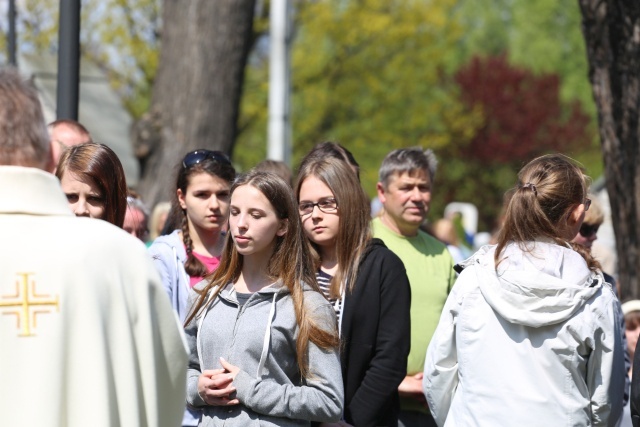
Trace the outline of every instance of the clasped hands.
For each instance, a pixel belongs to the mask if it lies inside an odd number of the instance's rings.
[[[240,369],[235,366],[230,364],[222,358],[219,358],[222,368],[210,370],[206,370],[202,372],[198,379],[198,393],[206,404],[214,406],[230,406],[240,404],[239,400],[235,396],[236,389],[232,383]]]

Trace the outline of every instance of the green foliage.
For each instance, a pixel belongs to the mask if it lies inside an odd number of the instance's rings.
[[[111,83],[121,96],[125,106],[134,117],[141,115],[149,106],[150,92],[158,62],[158,56],[161,0],[83,0],[81,12],[81,49],[83,56],[91,60],[107,73]],[[34,54],[56,53],[58,45],[58,0],[25,0],[19,4],[17,19],[18,45],[22,52]],[[0,39],[0,46],[6,46],[6,38],[3,33]]]
[[[455,79],[461,90],[461,98],[469,108],[481,108],[485,115],[485,121],[470,143],[463,147],[451,145],[445,148],[441,153],[446,160],[446,166],[440,175],[436,198],[443,203],[455,200],[471,202],[479,208],[482,229],[489,230],[493,228],[502,204],[502,194],[515,184],[516,174],[522,165],[536,157],[549,152],[569,153],[582,150],[589,145],[591,139],[587,127],[590,118],[582,110],[579,103],[564,103],[560,100],[558,76],[553,74],[535,74],[530,70],[508,64],[503,55],[485,58],[475,58],[456,72]]]
[[[21,49],[31,53],[37,53],[48,52],[57,47],[58,23],[58,2],[54,0],[24,0],[24,7],[19,10],[17,16],[18,20],[17,24],[19,45]]]
[[[557,74],[560,78],[560,99],[566,106],[576,99],[592,119],[585,129],[592,139],[591,146],[567,149],[567,153],[582,162],[591,176],[597,179],[603,168],[596,132],[595,113],[580,26],[580,13],[576,0],[326,0],[320,1],[300,0],[296,2],[296,35],[292,58],[292,111],[294,166],[313,145],[324,140],[338,141],[352,151],[361,164],[363,185],[370,196],[374,195],[378,167],[384,155],[394,148],[418,145],[434,148],[441,159],[431,217],[439,217],[446,203],[453,200],[476,202],[484,218],[489,218],[497,207],[488,205],[499,199],[502,189],[510,185],[522,161],[488,165],[470,161],[468,155],[477,136],[491,118],[486,106],[465,104],[453,75],[475,55],[506,54],[511,63],[540,74]],[[104,69],[129,110],[135,118],[147,109],[159,58],[161,0],[82,0],[81,46],[84,54]],[[257,44],[246,72],[238,137],[234,151],[234,162],[241,169],[248,169],[266,157],[268,85],[268,59],[263,36],[267,33],[269,1],[264,1],[256,14],[254,29]],[[18,29],[20,50],[30,53],[56,53],[59,0],[24,0],[19,2]],[[0,34],[1,58],[6,48],[5,34]]]
[[[455,2],[451,0],[405,1],[374,0],[346,1],[328,1],[299,3],[297,36],[292,55],[293,97],[292,120],[295,164],[315,144],[324,140],[338,141],[353,152],[361,165],[363,186],[370,195],[374,195],[378,168],[384,155],[394,148],[418,145],[435,148],[470,139],[481,121],[480,111],[466,110],[458,99],[455,87],[444,71],[451,53],[464,30],[450,15]],[[267,75],[265,66],[250,69],[247,75],[246,97],[251,97],[243,105],[242,131],[233,158],[245,167],[255,164],[266,130],[266,112],[255,105],[266,105],[267,96],[259,91],[267,87],[260,83]]]
[[[479,0],[471,2],[448,0],[417,1],[351,0],[299,2],[297,12],[297,36],[292,57],[293,95],[292,120],[295,164],[315,144],[324,140],[338,141],[352,151],[361,164],[363,186],[373,197],[378,167],[384,155],[394,148],[418,145],[434,148],[441,161],[435,190],[431,218],[438,218],[449,201],[474,202],[480,210],[483,229],[489,229],[501,205],[502,192],[514,183],[515,175],[530,154],[500,162],[475,161],[469,154],[479,132],[489,124],[495,112],[480,104],[462,103],[459,88],[451,77],[476,54],[507,54],[509,62],[537,75],[554,74],[559,76],[559,92],[554,82],[548,95],[564,105],[555,109],[564,121],[570,116],[572,101],[579,100],[583,110],[593,112],[578,6],[569,0],[532,2],[524,0]],[[265,61],[248,68],[238,144],[233,159],[246,170],[266,156],[268,68]],[[582,161],[590,174],[597,176],[602,168],[592,114],[591,123],[581,114],[576,127],[583,126],[587,136],[580,145],[562,144],[558,141],[545,141],[546,150],[553,146]],[[536,138],[546,134],[558,138],[564,134],[549,131],[546,123]],[[520,123],[530,119],[518,116]],[[541,108],[527,109],[533,114]],[[518,137],[505,134],[506,139]]]
[[[570,103],[578,99],[582,108],[591,118],[587,131],[591,136],[591,142],[588,147],[568,153],[584,164],[589,174],[597,178],[602,173],[603,167],[597,128],[596,110],[588,75],[588,66],[583,36],[581,30],[581,16],[578,4],[575,0],[476,0],[472,1],[461,1],[456,12],[466,29],[464,38],[458,50],[457,66],[465,63],[474,55],[493,55],[507,53],[511,63],[531,70],[538,74],[546,73],[559,74],[561,83],[560,95],[563,102]]]
[[[238,128],[239,134],[234,149],[233,156],[234,166],[240,170],[247,170],[266,158],[267,152],[267,125],[268,103],[268,63],[263,60],[249,66],[245,73],[244,92],[240,105],[241,115]]]
[[[113,86],[120,94],[126,107],[134,117],[138,117],[147,110],[150,102],[151,89],[158,65],[161,17],[160,8],[162,0],[88,0],[83,9],[83,18],[90,28],[83,24],[83,45],[85,54],[106,70]]]
[[[561,94],[563,101],[580,100],[584,109],[590,113],[596,112],[591,89],[587,76],[588,68],[583,37],[581,31],[581,16],[577,1],[571,0],[476,0],[460,2],[457,12],[466,29],[464,39],[458,52],[458,65],[467,62],[473,55],[496,55],[508,52],[509,60],[516,65],[523,66],[537,73],[556,73],[560,75],[562,83]]]

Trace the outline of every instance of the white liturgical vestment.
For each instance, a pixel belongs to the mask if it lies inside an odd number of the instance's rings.
[[[168,426],[178,427],[183,416],[187,356],[181,329],[143,244],[122,230],[104,221],[72,216],[57,178],[38,169],[0,165],[0,344],[0,426],[76,427],[83,426]]]

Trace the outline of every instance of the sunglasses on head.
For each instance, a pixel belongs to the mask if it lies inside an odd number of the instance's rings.
[[[183,159],[182,166],[185,168],[190,168],[200,163],[205,160],[210,159],[216,162],[223,164],[231,165],[229,158],[223,152],[204,149],[200,149],[187,153]]]
[[[600,225],[592,225],[584,223],[580,226],[579,234],[586,238],[590,237],[594,235],[598,232],[599,226]]]

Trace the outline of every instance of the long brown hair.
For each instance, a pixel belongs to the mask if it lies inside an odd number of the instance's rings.
[[[337,203],[339,219],[339,225],[335,243],[338,268],[330,283],[330,295],[336,298],[340,296],[341,284],[347,282],[349,291],[352,291],[356,281],[360,261],[367,248],[372,236],[370,228],[370,209],[367,197],[358,180],[356,175],[346,162],[333,158],[327,158],[304,162],[297,175],[296,196],[299,202],[301,186],[305,179],[313,176],[329,187]],[[320,247],[307,238],[316,270],[320,267],[321,262]]]
[[[309,153],[306,154],[299,166],[299,171],[306,167],[308,163],[312,163],[316,161],[328,158],[335,158],[343,161],[350,166],[350,167],[355,173],[359,182],[360,178],[360,166],[351,152],[343,146],[336,142],[330,141],[325,141],[314,146]]]
[[[514,242],[520,244],[521,249],[526,250],[524,243],[547,238],[560,245],[570,245],[582,255],[591,270],[601,269],[599,263],[583,248],[570,242],[562,236],[566,220],[576,207],[585,201],[589,179],[580,167],[570,158],[561,154],[551,154],[536,158],[523,167],[518,175],[518,183],[508,204],[503,225],[499,233],[494,259],[497,267],[501,260],[501,254],[508,244]]]
[[[127,208],[127,183],[122,165],[116,154],[106,145],[93,142],[88,142],[82,144],[71,146],[64,151],[59,161],[56,171],[56,176],[61,180],[66,172],[70,172],[86,179],[95,184],[104,200],[105,207],[103,220],[122,228]]]
[[[251,171],[236,180],[231,189],[231,195],[239,186],[249,185],[259,190],[269,200],[279,219],[287,221],[287,231],[282,237],[277,236],[274,250],[268,265],[268,273],[271,279],[281,281],[290,291],[293,301],[299,331],[296,343],[297,361],[302,377],[309,378],[308,359],[308,345],[309,341],[324,349],[336,348],[338,344],[337,330],[328,331],[319,327],[305,308],[304,299],[303,282],[318,290],[310,255],[298,214],[297,206],[290,187],[283,179],[273,173],[257,171]],[[228,233],[220,263],[218,267],[209,278],[209,282],[199,294],[185,321],[185,325],[189,324],[193,319],[201,315],[206,301],[215,299],[222,288],[238,280],[243,266],[243,256],[238,253],[232,237],[232,233]],[[214,292],[210,299],[209,292]]]
[[[185,196],[192,177],[201,173],[206,173],[219,178],[231,185],[235,177],[235,170],[231,163],[224,154],[216,152],[210,152],[215,154],[211,157],[205,157],[200,161],[195,164],[191,165],[185,163],[184,159],[179,163],[176,179],[176,190],[180,190]],[[171,211],[169,215],[173,220],[180,221],[176,225],[182,232],[182,236],[187,256],[184,266],[186,273],[192,277],[203,277],[208,274],[208,270],[204,265],[193,253],[193,245],[190,232],[186,210],[181,208],[176,192],[174,192]],[[205,152],[209,151],[201,149],[188,153],[185,158],[196,151]]]

